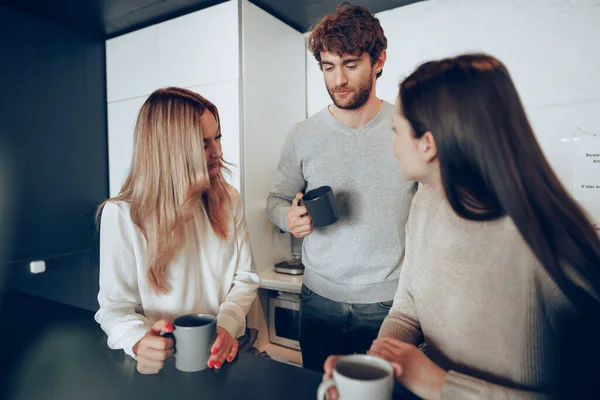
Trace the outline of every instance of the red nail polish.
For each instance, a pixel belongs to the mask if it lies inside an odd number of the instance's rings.
[[[234,359],[233,358],[232,356],[228,356],[227,359],[228,362],[230,362]]]
[[[218,352],[218,348],[214,348],[212,352],[212,355],[216,355]]]
[[[208,366],[210,367],[208,368],[213,368],[213,367],[215,363],[215,362],[214,360],[210,360]]]
[[[216,368],[220,368],[222,364],[221,362],[218,362],[214,365],[216,365]]]
[[[169,323],[167,324],[166,325],[166,329],[170,331],[173,331],[174,329],[173,325]]]

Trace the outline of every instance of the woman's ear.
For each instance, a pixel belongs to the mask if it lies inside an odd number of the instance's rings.
[[[419,148],[422,155],[423,155],[424,161],[428,163],[434,160],[437,156],[437,146],[433,135],[430,131],[426,131],[420,139]]]

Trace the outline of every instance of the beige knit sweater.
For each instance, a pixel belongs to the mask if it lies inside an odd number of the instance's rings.
[[[425,337],[428,347],[427,355],[437,364],[449,372],[443,387],[442,399],[518,399],[545,398],[555,391],[558,380],[559,331],[560,321],[574,309],[540,264],[509,217],[487,222],[468,221],[457,216],[443,194],[425,185],[414,197],[407,228],[406,256],[393,306],[379,333],[379,337],[393,337],[417,345]]]

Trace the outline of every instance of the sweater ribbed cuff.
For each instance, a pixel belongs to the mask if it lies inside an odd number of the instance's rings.
[[[444,400],[473,400],[480,399],[482,390],[481,381],[475,378],[453,371],[448,371],[444,384],[442,388],[442,394],[441,399]]]
[[[148,326],[142,325],[133,327],[121,340],[120,343],[125,353],[134,359],[138,359],[137,358],[133,351],[133,346],[147,334],[149,330]]]
[[[242,330],[238,323],[234,318],[229,315],[223,314],[219,314],[217,317],[217,325],[223,328],[228,331],[233,338],[236,339],[243,334]]]
[[[415,334],[411,333],[415,330],[411,328],[396,322],[387,322],[387,324],[385,319],[378,333],[378,338],[392,337],[399,340],[403,342],[412,344],[416,346],[420,344],[419,335],[416,331]]]

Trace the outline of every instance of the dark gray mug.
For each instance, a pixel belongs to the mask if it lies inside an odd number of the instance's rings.
[[[173,334],[175,341],[175,363],[178,370],[185,372],[196,372],[208,368],[207,362],[210,357],[210,351],[216,335],[216,326],[217,320],[215,316],[207,314],[190,314],[177,317],[174,321],[174,329]]]
[[[335,202],[334,192],[330,186],[322,186],[312,190],[303,195],[301,201],[305,206],[315,228],[319,228],[328,226],[338,221],[339,217],[338,211]]]

